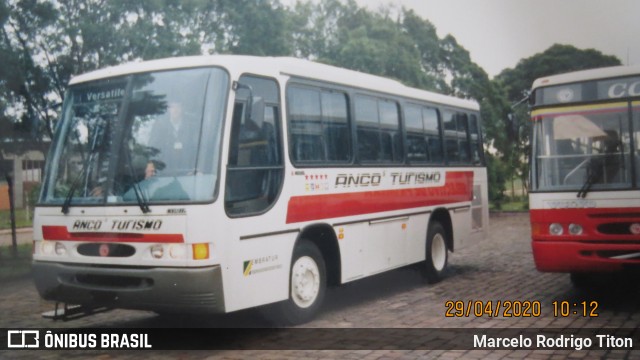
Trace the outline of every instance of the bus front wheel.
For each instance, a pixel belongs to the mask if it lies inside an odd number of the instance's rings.
[[[307,240],[302,240],[295,247],[293,254],[290,272],[290,284],[289,299],[279,304],[279,317],[285,324],[292,325],[301,324],[310,321],[317,313],[322,303],[326,289],[326,269],[324,260],[320,251],[315,244]]]
[[[427,234],[426,247],[426,256],[424,268],[423,267],[424,276],[428,283],[436,283],[442,280],[447,263],[448,257],[448,250],[446,242],[446,233],[442,225],[438,222],[434,222],[430,224]]]

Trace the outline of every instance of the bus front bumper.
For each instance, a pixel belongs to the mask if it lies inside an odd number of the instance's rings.
[[[623,270],[627,266],[640,266],[640,244],[636,243],[605,242],[593,243],[586,241],[561,241],[539,240],[533,238],[532,247],[535,264],[537,269],[544,272],[614,272]]]
[[[103,306],[116,308],[150,310],[159,312],[184,313],[225,313],[221,268],[217,266],[195,268],[99,267],[80,264],[56,263],[40,261],[34,261],[32,265],[35,284],[38,291],[44,299],[72,304]]]

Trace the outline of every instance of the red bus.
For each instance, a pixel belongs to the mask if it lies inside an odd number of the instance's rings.
[[[530,212],[533,256],[538,270],[548,272],[569,272],[575,285],[590,278],[591,274],[618,271],[640,264],[640,67],[620,66],[575,72],[537,79],[533,84],[530,102],[533,125],[531,171]]]

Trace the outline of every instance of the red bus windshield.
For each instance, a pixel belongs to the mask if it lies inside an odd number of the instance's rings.
[[[640,172],[640,104],[631,107],[628,101],[603,104],[568,106],[535,110],[532,114],[534,122],[532,168],[532,191],[577,191],[579,197],[584,197],[590,190],[617,190],[634,188],[637,184]]]

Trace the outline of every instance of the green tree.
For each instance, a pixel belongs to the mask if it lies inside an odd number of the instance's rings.
[[[440,40],[437,35],[436,28],[431,22],[418,16],[413,10],[409,10],[403,9],[402,18],[402,30],[406,32],[411,38],[415,45],[419,53],[422,70],[429,76],[430,83],[425,84],[425,88],[447,94],[452,94],[452,89],[446,80],[447,70],[447,64],[443,61],[444,55]]]
[[[415,45],[413,38],[405,32],[400,21],[394,20],[388,12],[374,12],[358,7],[354,1],[323,0],[317,3],[298,3],[291,17],[291,23],[297,27],[293,31],[293,39],[296,46],[295,54],[333,65],[396,79],[410,86],[428,89],[436,89],[434,76],[422,70],[419,52]]]
[[[490,185],[488,191],[489,200],[499,208],[501,203],[504,199],[505,184],[508,176],[508,167],[503,161],[501,157],[494,155],[496,154],[487,153],[485,157],[487,165],[487,172],[488,182]]]
[[[292,51],[292,36],[290,30],[290,23],[289,14],[281,4],[277,1],[235,0],[219,0],[217,9],[219,21],[210,21],[216,18],[210,19],[209,23],[210,27],[221,27],[218,31],[218,39],[216,43],[215,52],[263,56],[277,56],[290,55]]]
[[[51,83],[46,71],[35,59],[37,55],[34,44],[40,38],[45,35],[45,29],[49,28],[54,21],[55,11],[50,3],[42,3],[33,1],[5,2],[0,8],[0,23],[2,27],[2,33],[0,57],[2,65],[0,72],[0,106],[2,122],[14,131],[6,134],[17,142],[23,141],[27,135],[38,131],[38,124],[33,121],[39,116],[47,116],[47,109],[51,103],[46,96],[49,92]]]

